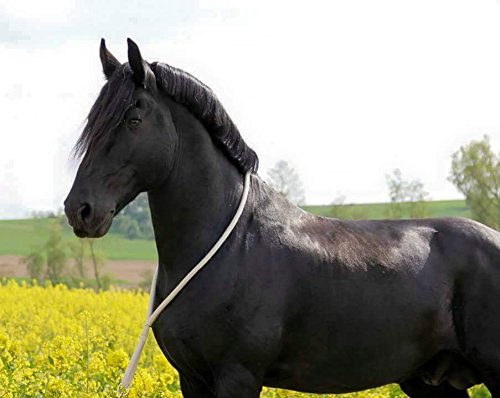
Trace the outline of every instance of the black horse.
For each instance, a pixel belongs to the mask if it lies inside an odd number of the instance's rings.
[[[258,397],[263,385],[316,393],[346,393],[396,382],[411,397],[468,397],[466,388],[483,381],[495,398],[500,398],[500,233],[476,222],[458,218],[388,221],[347,221],[313,216],[290,203],[257,177],[258,157],[244,142],[237,129],[211,90],[191,75],[166,64],[145,62],[134,42],[128,41],[128,63],[120,64],[101,43],[100,56],[107,80],[89,114],[87,123],[75,149],[84,156],[64,208],[77,237],[101,237],[107,232],[115,215],[140,192],[148,191],[159,259],[159,271],[156,298],[156,306],[213,245],[229,223],[241,198],[245,173],[252,172],[249,199],[235,230],[213,259],[162,314],[153,326],[155,337],[165,356],[179,372],[183,395],[188,398],[245,398]]]

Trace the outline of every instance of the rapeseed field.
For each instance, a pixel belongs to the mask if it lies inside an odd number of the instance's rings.
[[[0,398],[16,398],[119,397],[117,387],[135,345],[144,321],[148,298],[147,294],[122,290],[111,290],[97,294],[89,289],[70,289],[62,285],[44,287],[33,284],[20,283],[3,279],[0,284]],[[177,374],[162,355],[151,335],[146,346],[132,387],[128,394],[130,398],[149,397],[153,398],[168,397],[182,398]],[[393,398],[405,396],[396,385],[359,393],[342,395],[346,398]],[[328,397],[324,395],[302,394],[282,390],[264,389],[261,396],[268,398],[285,398]],[[483,386],[473,390],[473,397],[490,397]]]

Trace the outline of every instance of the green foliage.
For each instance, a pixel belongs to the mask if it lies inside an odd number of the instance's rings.
[[[427,198],[428,194],[424,189],[423,183],[419,180],[407,181],[403,180],[402,174],[399,169],[394,169],[391,175],[386,175],[387,184],[391,203],[387,210],[387,217],[394,219],[405,217],[405,214],[409,214],[409,218],[419,218],[428,217]]]
[[[95,287],[97,291],[103,289],[107,289],[111,286],[112,280],[108,275],[101,276],[99,272],[105,260],[105,256],[102,251],[94,250],[92,239],[75,239],[68,244],[63,238],[61,223],[58,219],[49,224],[47,239],[45,243],[32,250],[28,255],[23,258],[23,262],[27,265],[28,271],[31,279],[35,279],[40,284],[45,284],[45,276],[53,284],[61,283],[71,287]],[[92,261],[94,273],[94,280],[89,280],[86,275],[85,268],[85,262],[90,259]],[[68,267],[69,260],[72,260],[73,268]],[[41,224],[37,224],[38,231]]]
[[[466,198],[467,203],[471,208],[473,218],[495,229],[500,230],[500,152],[498,155],[492,150],[488,136],[484,136],[482,140],[478,141],[472,141],[468,144],[460,147],[460,149],[452,155],[452,160],[451,171],[449,179]]]
[[[59,222],[52,222],[49,229],[47,239],[44,244],[33,249],[23,260],[26,264],[31,277],[41,282],[46,277],[54,284],[62,281],[65,274],[67,261],[68,257],[65,249],[65,245],[62,239],[61,232],[61,228]]]
[[[51,228],[49,236],[44,248],[45,249],[46,267],[46,275],[53,284],[60,282],[66,268],[67,256],[61,234],[61,228],[58,223],[54,223]]]
[[[126,206],[114,220],[111,230],[124,236],[128,239],[154,239],[154,234],[149,207],[147,193],[141,193],[136,199]]]
[[[491,394],[490,393],[484,385],[479,385],[474,387],[473,387],[468,391],[471,397],[472,398],[491,398]]]
[[[33,250],[30,254],[23,259],[23,262],[27,265],[28,273],[31,279],[35,279],[40,282],[42,281],[44,274],[45,262],[44,253],[38,250]]]
[[[114,283],[114,281],[112,277],[110,275],[106,274],[105,275],[101,275],[99,278],[99,289],[102,290],[109,290]]]

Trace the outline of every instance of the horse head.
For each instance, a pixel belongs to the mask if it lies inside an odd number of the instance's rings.
[[[107,81],[91,109],[87,118],[87,122],[75,148],[75,153],[83,157],[71,189],[65,201],[65,212],[76,235],[80,237],[100,237],[106,234],[115,215],[141,192],[150,190],[165,180],[174,161],[174,150],[177,142],[175,129],[167,106],[160,106],[162,99],[151,65],[143,59],[138,47],[132,40],[128,39],[128,63],[121,64],[106,48],[104,39],[101,39],[100,54],[103,71]]]

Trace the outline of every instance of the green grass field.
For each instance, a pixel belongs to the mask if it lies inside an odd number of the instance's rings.
[[[24,220],[0,220],[0,255],[26,255],[36,247],[41,245],[46,241],[49,229],[53,219],[26,219]],[[111,233],[102,238],[95,241],[96,250],[103,251],[107,259],[126,260],[156,260],[157,256],[154,241],[140,240],[129,240],[119,235]],[[470,210],[463,200],[451,200],[447,201],[433,201],[428,203],[428,212],[430,217],[449,216],[455,216],[470,217]],[[347,205],[350,211],[369,219],[382,219],[387,218],[386,214],[388,204],[380,203],[366,204]],[[326,216],[332,216],[332,206],[305,206],[305,209],[315,214]],[[63,228],[64,239],[68,241],[76,239],[69,228]]]
[[[443,201],[433,201],[427,202],[429,217],[445,217],[449,216],[458,217],[471,217],[470,208],[466,205],[465,200],[445,200]],[[364,204],[342,205],[344,207],[349,207],[354,213],[363,214],[365,219],[386,219],[388,215],[386,215],[389,204],[387,203],[374,203],[370,204]],[[304,206],[304,209],[315,214],[329,217],[332,216],[332,206],[328,205],[322,205],[318,206]]]
[[[43,244],[47,239],[48,233],[51,223],[55,222],[54,219],[27,219],[23,220],[0,220],[0,255],[26,255],[31,252],[34,248]],[[119,235],[110,233],[104,237],[95,241],[95,249],[104,252],[107,259],[148,260],[157,260],[155,241],[139,240],[129,240]],[[65,240],[69,241],[77,239],[69,228],[63,228],[63,236]]]

